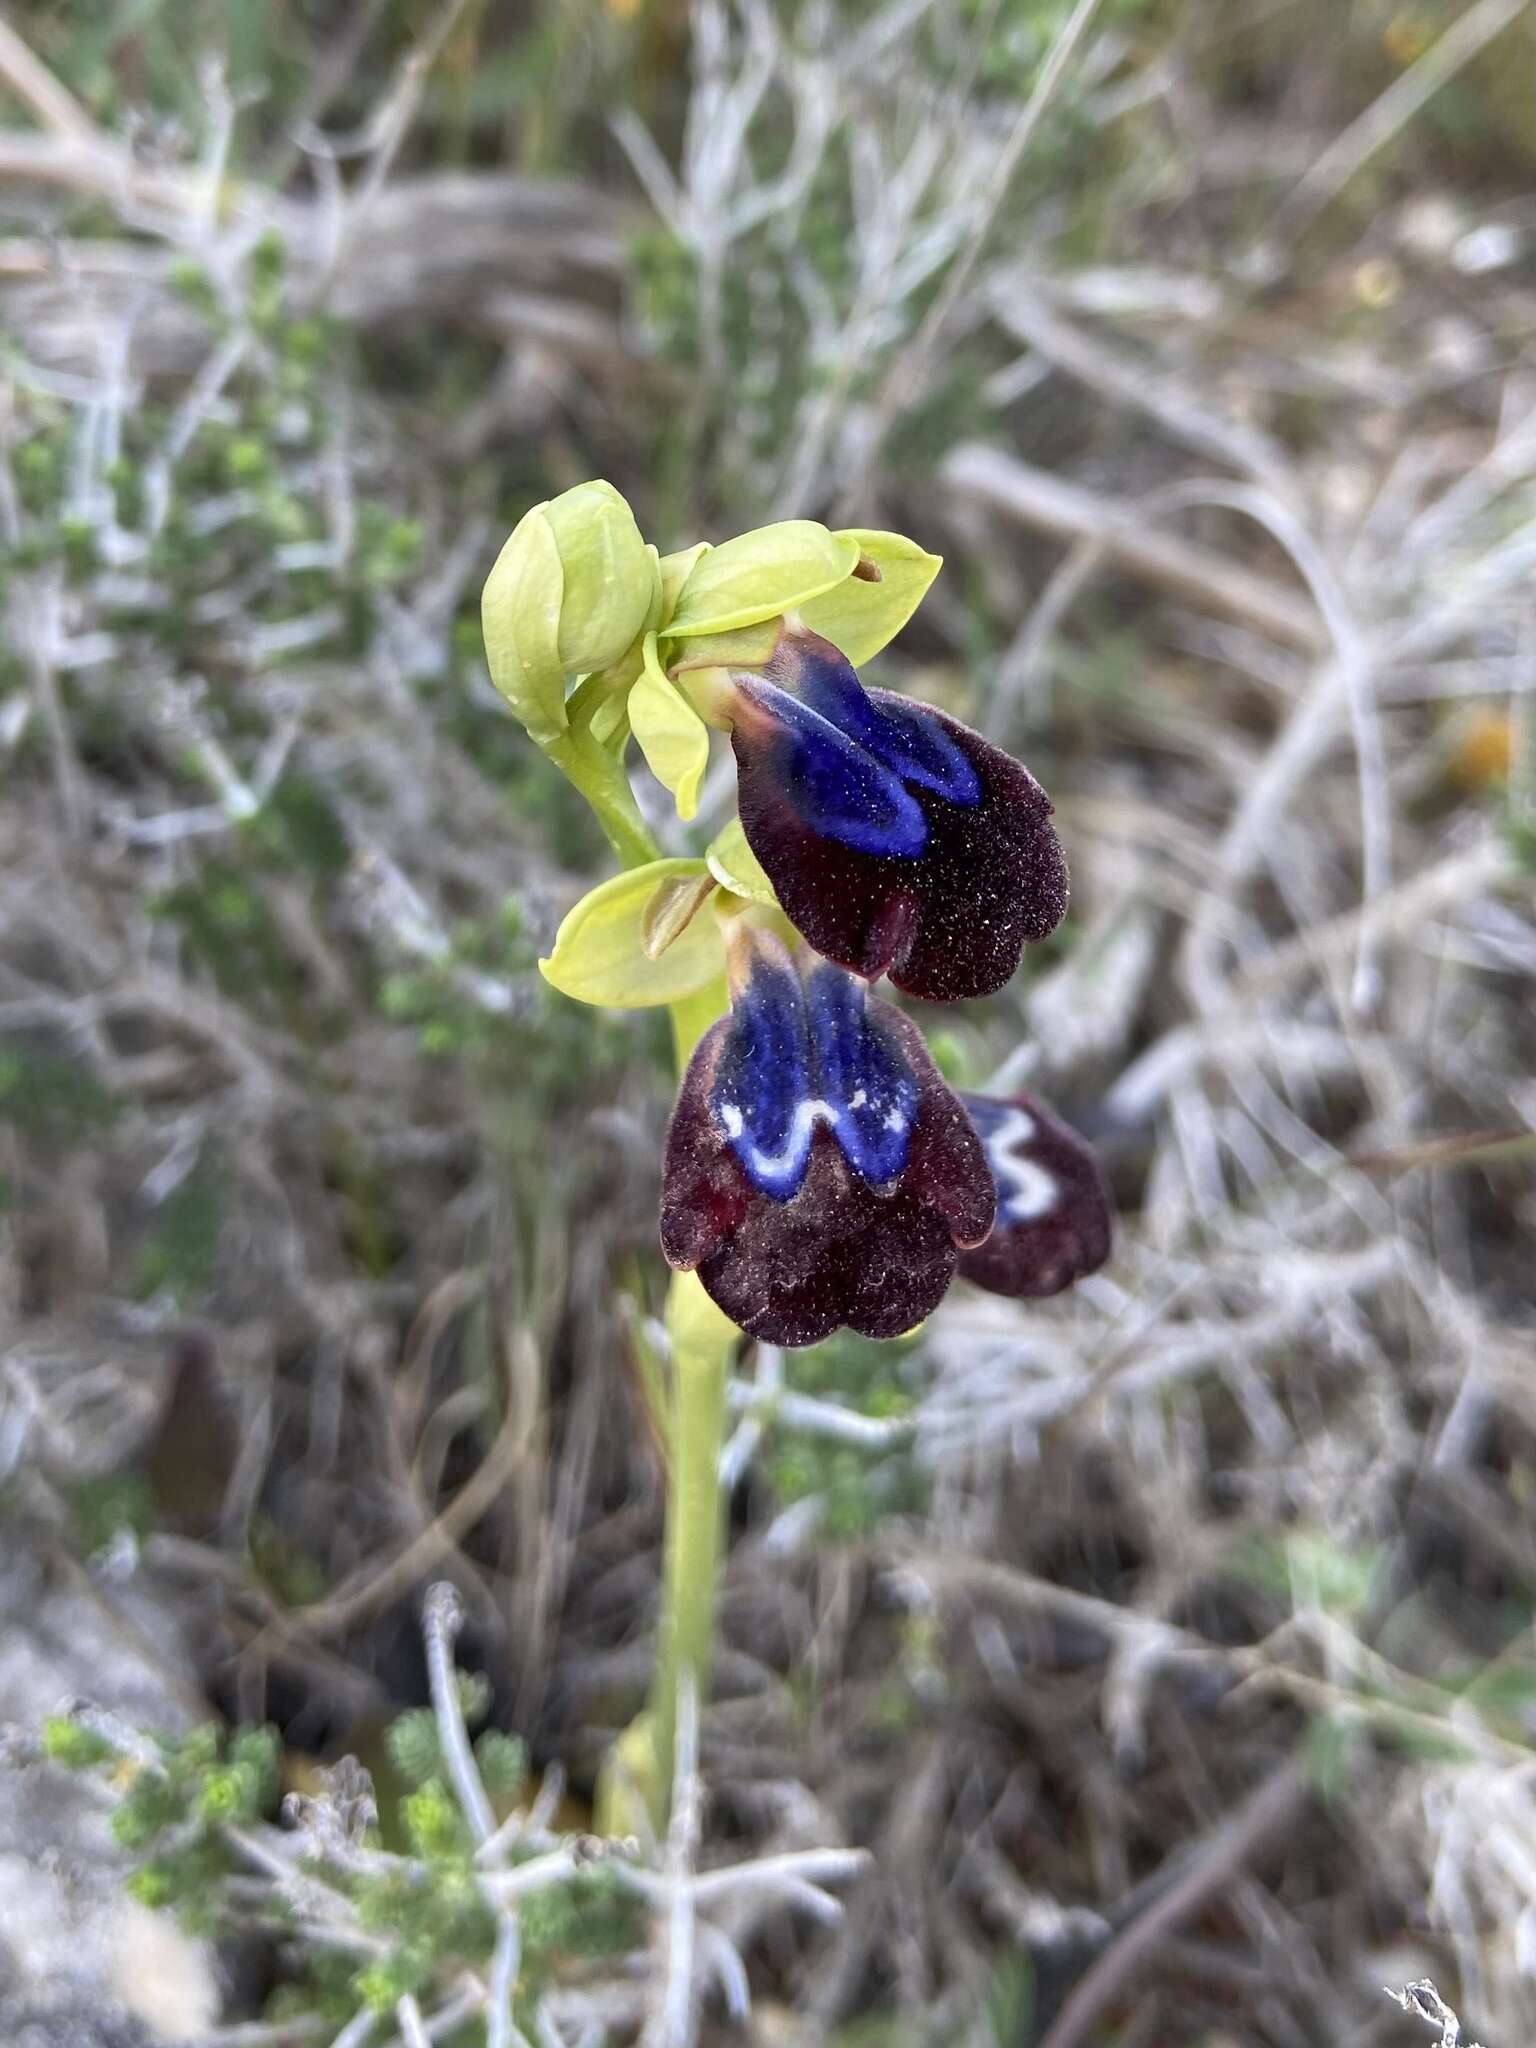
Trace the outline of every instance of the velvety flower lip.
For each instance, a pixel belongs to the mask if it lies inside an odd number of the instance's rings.
[[[992,993],[1016,971],[1023,944],[1047,936],[1066,910],[1068,886],[1065,862],[1050,820],[1052,805],[1038,783],[1019,763],[949,716],[882,690],[867,691],[835,645],[803,629],[786,629],[762,672],[734,674],[731,720],[743,830],[792,924],[821,955],[870,980],[888,972],[897,988],[926,1000],[960,1000]]]
[[[732,1010],[701,1039],[685,1075],[668,1135],[661,1206],[661,1246],[673,1267],[693,1270],[722,1311],[751,1335],[790,1347],[816,1342],[844,1323],[870,1337],[898,1336],[932,1312],[952,1281],[961,1247],[979,1244],[992,1227],[996,1194],[981,1142],[907,1018],[870,996],[862,981],[823,961],[801,972],[772,935],[746,925],[732,942]]]
[[[1097,1157],[1088,1142],[1033,1095],[1022,1093],[1008,1100],[963,1093],[960,1099],[983,1144],[998,1196],[994,1230],[984,1245],[966,1250],[959,1263],[962,1276],[990,1292],[1017,1298],[1041,1298],[1056,1294],[1101,1266],[1110,1255],[1113,1207]]]

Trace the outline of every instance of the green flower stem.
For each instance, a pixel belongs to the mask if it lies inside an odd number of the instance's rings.
[[[701,1704],[707,1693],[712,1653],[722,1510],[719,1465],[724,1426],[726,1382],[738,1332],[717,1312],[700,1314],[701,1289],[690,1273],[673,1278],[668,1308],[673,1380],[670,1487],[667,1506],[659,1657],[652,1706],[652,1722],[662,1826],[672,1802],[678,1697],[684,1673],[690,1674]]]
[[[621,759],[597,742],[588,732],[573,725],[556,739],[545,743],[544,751],[586,798],[610,843],[627,869],[643,866],[659,858],[662,851],[641,815]]]
[[[673,1275],[666,1313],[672,1356],[669,1444],[670,1482],[667,1498],[659,1656],[651,1712],[656,1827],[664,1830],[671,1807],[678,1696],[684,1672],[690,1675],[701,1703],[707,1694],[712,1652],[722,1509],[719,1464],[724,1432],[726,1382],[740,1332],[710,1302],[692,1273]],[[641,867],[660,857],[660,849],[638,809],[620,756],[596,741],[582,723],[574,723],[544,751],[586,798],[625,868]],[[676,1061],[680,1078],[700,1037],[728,1006],[723,978],[670,1006]]]
[[[701,1707],[707,1696],[712,1659],[716,1589],[723,1510],[719,1470],[724,1431],[726,1383],[740,1332],[711,1302],[693,1273],[674,1273],[669,1292],[666,1318],[671,1347],[670,1482],[667,1498],[659,1653],[651,1710],[658,1810],[652,1818],[664,1829],[672,1806],[677,1708],[683,1674],[690,1675]],[[724,978],[670,1006],[678,1073],[682,1076],[698,1040],[728,1006]]]

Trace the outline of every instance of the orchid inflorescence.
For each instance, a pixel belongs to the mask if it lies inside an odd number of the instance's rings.
[[[785,1347],[813,1344],[843,1325],[877,1339],[903,1335],[936,1309],[956,1275],[1014,1298],[1054,1294],[1103,1263],[1111,1240],[1108,1196],[1091,1148],[1039,1101],[960,1095],[942,1077],[913,1022],[872,990],[882,977],[917,999],[948,1003],[997,991],[1066,911],[1067,872],[1044,790],[1020,764],[944,712],[862,684],[857,673],[910,619],[941,563],[902,535],[792,520],[660,557],[611,485],[592,481],[528,511],[502,550],[484,590],[483,617],[492,680],[531,736],[586,797],[623,865],[569,912],[541,969],[554,988],[589,1004],[669,1008],[681,1082],[664,1153],[659,1238],[673,1271],[664,1326],[666,1371],[640,1376],[669,1459],[657,1677],[649,1709],[617,1741],[599,1777],[597,1808],[620,1833],[638,1816],[660,1829],[671,1805],[681,1702],[708,1691],[727,1379],[740,1332]],[[714,729],[730,735],[738,812],[698,855],[665,858],[635,799],[626,759],[632,737],[684,821],[696,816]]]
[[[1024,944],[1047,937],[1067,908],[1067,872],[1045,792],[1022,765],[944,712],[862,684],[856,672],[907,623],[941,563],[903,536],[792,520],[662,557],[644,541],[627,504],[609,484],[589,482],[531,510],[510,537],[485,588],[484,623],[493,680],[531,735],[587,795],[626,866],[569,912],[542,972],[567,996],[607,1006],[671,1005],[684,1072],[665,1151],[661,1248],[741,1331],[780,1345],[809,1345],[844,1324],[869,1337],[899,1336],[933,1312],[957,1273],[989,1291],[1022,1298],[1054,1294],[1103,1263],[1111,1240],[1108,1195],[1090,1147],[1039,1101],[960,1095],[942,1079],[912,1021],[870,991],[882,976],[911,997],[944,1003],[993,993],[1015,973]],[[631,736],[685,820],[695,815],[714,728],[728,733],[737,769],[738,815],[698,857],[662,858],[634,802],[624,761]]]

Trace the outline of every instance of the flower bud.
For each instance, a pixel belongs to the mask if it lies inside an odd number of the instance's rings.
[[[609,668],[639,640],[659,599],[660,582],[655,553],[645,545],[626,500],[607,482],[592,480],[529,510],[507,541],[484,587],[482,610],[487,656],[494,684],[535,741],[546,745],[566,730],[566,678]]]

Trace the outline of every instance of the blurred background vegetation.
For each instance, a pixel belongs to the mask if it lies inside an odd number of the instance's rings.
[[[1115,1264],[1069,1299],[1024,1310],[957,1292],[917,1340],[743,1360],[718,1698],[703,1724],[700,1866],[870,1850],[831,1897],[722,1890],[695,1984],[606,1863],[528,1897],[507,2013],[542,2045],[633,2039],[1293,2047],[1430,2038],[1380,1987],[1431,1975],[1489,2048],[1510,2048],[1536,2025],[1536,1190],[1536,605],[1536,11],[1523,0],[860,0],[18,1],[0,27],[0,1622],[0,2018],[49,2042],[368,2040],[512,2041],[484,2011],[504,1937],[449,1795],[419,1614],[430,1581],[458,1588],[466,1707],[498,1813],[536,1802],[528,1854],[582,1838],[597,1764],[644,1698],[656,1588],[660,1468],[635,1391],[660,1290],[653,1207],[670,1082],[664,1029],[563,1002],[534,963],[605,855],[584,810],[504,714],[481,661],[477,593],[502,538],[529,504],[592,475],[612,479],[663,550],[790,515],[904,530],[948,560],[924,613],[878,667],[1022,753],[1056,799],[1075,880],[1070,921],[1000,998],[921,1020],[952,1079],[1037,1086],[1101,1144],[1123,1213]],[[298,1891],[275,1821],[286,1789],[328,1861],[324,1910]],[[361,1865],[345,1755],[368,1769],[389,1865]],[[699,844],[732,802],[725,762],[707,782]],[[123,1794],[113,1836],[91,1789],[72,1764]],[[50,1721],[70,1693],[117,1717]],[[146,1906],[191,1923],[172,1955]]]

